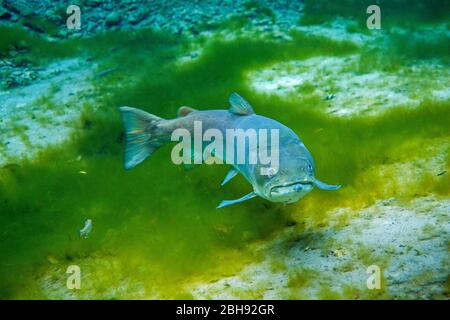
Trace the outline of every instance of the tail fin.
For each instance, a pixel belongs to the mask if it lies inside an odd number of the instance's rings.
[[[121,114],[126,137],[124,166],[126,170],[129,170],[142,162],[156,150],[161,144],[161,143],[157,138],[158,123],[163,119],[141,110],[129,107],[119,107]]]

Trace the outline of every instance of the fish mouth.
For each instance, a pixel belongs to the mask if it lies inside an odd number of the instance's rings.
[[[270,189],[270,194],[273,195],[279,195],[285,193],[302,192],[300,191],[308,190],[312,189],[313,185],[313,181],[298,181],[290,183],[275,186]]]

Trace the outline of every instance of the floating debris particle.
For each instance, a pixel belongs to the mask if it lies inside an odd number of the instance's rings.
[[[95,78],[101,78],[109,75],[117,71],[119,69],[116,67],[112,67],[114,68],[110,68],[99,72],[95,75]]]
[[[92,220],[90,219],[86,219],[85,223],[83,228],[79,230],[79,234],[80,238],[87,238],[90,233],[92,230]]]

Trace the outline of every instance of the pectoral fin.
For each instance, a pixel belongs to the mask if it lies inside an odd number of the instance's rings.
[[[314,183],[317,188],[324,190],[336,190],[340,188],[342,186],[338,185],[330,185],[320,181],[321,180],[315,179]]]
[[[217,208],[221,208],[238,203],[248,200],[256,196],[257,195],[253,192],[250,193],[238,199],[234,200],[223,200],[217,207]]]
[[[234,168],[232,167],[228,172],[226,176],[223,181],[222,180],[221,186],[225,185],[225,184],[238,174],[238,171]]]

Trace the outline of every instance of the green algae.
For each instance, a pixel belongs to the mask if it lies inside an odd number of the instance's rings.
[[[44,65],[50,61],[59,58],[64,58],[72,56],[78,53],[78,49],[74,42],[68,42],[64,43],[53,41],[49,41],[33,33],[21,28],[5,26],[0,26],[0,56],[6,56],[10,50],[22,51],[21,58],[23,60],[28,61],[35,65]]]
[[[231,41],[217,40],[206,46],[198,59],[180,66],[173,61],[185,45],[184,41],[146,31],[133,34],[119,33],[104,34],[95,39],[67,41],[70,50],[61,45],[61,55],[83,53],[97,59],[108,56],[98,69],[119,68],[111,75],[96,79],[97,105],[86,104],[80,120],[80,128],[67,144],[42,152],[36,160],[22,162],[19,167],[0,169],[0,222],[4,231],[0,236],[2,298],[44,296],[33,276],[37,269],[49,267],[48,257],[56,256],[62,271],[66,265],[80,263],[94,256],[106,257],[113,256],[121,263],[116,271],[142,284],[148,296],[175,298],[192,297],[182,287],[194,281],[206,281],[231,274],[250,261],[258,260],[258,256],[249,249],[252,243],[272,237],[299,211],[319,224],[325,222],[330,209],[345,206],[359,207],[368,205],[380,197],[393,195],[385,192],[385,178],[374,173],[367,175],[368,168],[412,157],[404,152],[406,142],[419,145],[431,138],[449,138],[450,111],[448,102],[427,101],[417,108],[399,107],[378,116],[360,116],[348,119],[334,117],[314,108],[317,103],[315,99],[298,101],[257,94],[246,88],[244,73],[281,60],[302,59],[318,55],[348,55],[359,49],[351,43],[293,33],[293,41],[284,44],[244,38]],[[117,107],[123,105],[135,106],[167,118],[174,117],[179,105],[190,105],[200,109],[225,108],[228,94],[237,90],[253,104],[256,112],[282,122],[297,132],[315,157],[318,177],[323,180],[343,184],[343,190],[334,193],[315,191],[300,203],[285,207],[258,199],[223,210],[214,209],[220,200],[239,196],[249,191],[251,187],[239,176],[224,188],[218,187],[227,170],[225,166],[201,166],[188,172],[170,163],[170,146],[164,147],[141,165],[129,172],[122,169],[123,136]],[[448,174],[443,177],[434,177],[412,187],[411,194],[433,192],[448,196]],[[101,298],[109,285],[119,283],[118,277],[99,267],[97,280],[91,278],[92,292],[86,297]],[[289,285],[295,288],[304,288],[317,275],[307,272],[299,272],[290,276]],[[79,239],[77,233],[86,217],[94,220],[94,231],[88,239]],[[363,247],[358,254],[360,261],[373,263],[373,258]],[[341,298],[340,293],[324,288],[320,295],[325,298]],[[26,39],[32,48],[43,47],[42,40]],[[261,290],[255,290],[253,298],[261,298]],[[47,98],[38,103],[45,105],[52,104]],[[125,293],[109,298],[128,298]],[[14,276],[20,270],[22,281]],[[357,179],[366,174],[363,183]],[[242,297],[248,297],[250,292],[243,292]],[[302,297],[296,293],[291,298]]]
[[[248,11],[252,11],[257,15],[270,18],[273,22],[275,19],[275,15],[273,11],[269,8],[266,7],[259,2],[254,0],[250,0],[252,1],[248,1],[244,4],[244,8]]]
[[[304,287],[317,276],[318,273],[317,270],[307,269],[299,269],[301,270],[296,270],[296,271],[289,275],[288,282],[288,287],[299,289]]]

